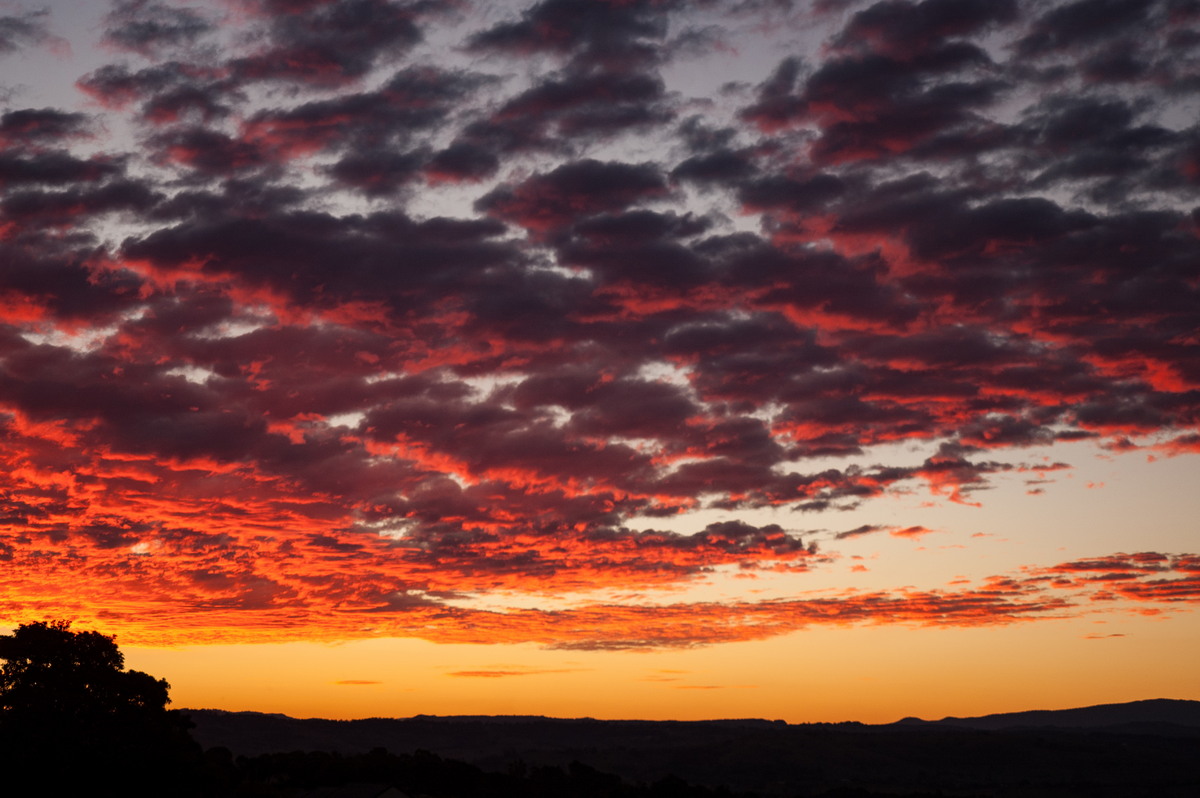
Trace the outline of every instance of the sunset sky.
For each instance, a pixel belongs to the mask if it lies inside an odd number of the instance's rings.
[[[481,714],[882,722],[1200,694],[1200,0],[503,0],[0,1],[0,628],[52,617],[115,635],[131,666],[169,680],[175,705],[336,717]]]

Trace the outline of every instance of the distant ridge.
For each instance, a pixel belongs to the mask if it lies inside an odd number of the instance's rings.
[[[790,724],[766,720],[655,721],[548,718],[537,716],[426,716],[351,720],[295,719],[284,715],[213,710],[186,710],[195,724],[194,735],[204,748],[225,747],[236,757],[283,752],[329,752],[351,757],[380,749],[403,756],[420,751],[496,773],[540,773],[539,768],[578,769],[579,763],[633,783],[652,784],[675,775],[692,784],[756,793],[764,798],[837,795],[871,796],[939,794],[1001,798],[1153,795],[1157,798],[1194,798],[1200,795],[1200,772],[1193,767],[1200,749],[1200,701],[1157,699],[1062,710],[1021,712],[928,721],[911,718],[895,723],[870,725],[855,722]]]
[[[890,724],[864,724],[848,720],[839,724],[787,724],[783,721],[754,718],[724,718],[688,721],[673,720],[659,721],[631,719],[601,720],[591,717],[561,717],[538,715],[439,715],[420,714],[404,718],[377,717],[340,721],[316,718],[295,718],[286,714],[212,709],[183,709],[185,713],[203,718],[269,718],[292,722],[353,723],[370,721],[402,722],[522,724],[541,723],[735,725],[799,725],[803,726],[850,725],[871,728],[924,725],[958,726],[977,729],[1033,728],[1038,727],[1071,728],[1095,728],[1133,723],[1169,723],[1184,726],[1200,726],[1200,700],[1158,698],[1054,710],[1032,710],[967,717],[948,716],[939,720],[908,717]]]
[[[370,718],[354,720],[299,719],[277,713],[235,712],[207,709],[185,709],[195,724],[195,738],[206,747],[222,746],[240,754],[253,755],[275,751],[306,750],[364,752],[380,746],[399,751],[422,748],[472,761],[497,760],[509,754],[602,748],[635,744],[653,747],[677,745],[707,744],[748,734],[823,729],[875,733],[932,730],[1009,731],[1048,729],[1200,737],[1200,700],[1152,699],[1059,710],[1036,710],[965,718],[949,717],[938,720],[907,718],[891,724],[870,725],[853,722],[834,724],[787,724],[779,720],[743,719],[691,721],[598,720],[591,718],[556,718],[541,716],[418,716],[407,718]]]
[[[1049,728],[1070,729],[1108,729],[1132,732],[1142,729],[1155,732],[1169,731],[1169,727],[1200,727],[1200,701],[1172,699],[1150,699],[1116,704],[1106,704],[1059,710],[1037,710],[994,714],[970,718],[948,717],[935,721],[906,718],[892,725],[900,727],[918,727],[922,726],[953,727],[981,730],[995,730]]]

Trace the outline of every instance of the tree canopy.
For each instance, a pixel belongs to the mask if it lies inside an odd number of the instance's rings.
[[[94,631],[71,631],[69,621],[52,620],[22,624],[12,634],[0,636],[0,758],[27,766],[41,766],[40,775],[61,789],[85,787],[96,794],[104,794],[109,785],[125,794],[140,794],[164,787],[162,779],[174,780],[198,761],[199,749],[187,733],[191,723],[179,712],[168,709],[170,684],[143,672],[124,669],[124,658],[113,637]],[[111,785],[104,783],[105,774],[119,774]]]
[[[49,621],[22,625],[12,635],[0,637],[0,704],[0,712],[13,715],[31,712],[81,717],[95,713],[102,715],[163,712],[169,700],[167,682],[139,671],[124,671],[124,659],[113,638],[94,631],[72,632],[68,621]]]

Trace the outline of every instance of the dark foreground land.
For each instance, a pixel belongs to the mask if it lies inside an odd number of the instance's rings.
[[[928,721],[908,719],[895,724],[871,726],[855,723],[790,725],[780,721],[748,720],[682,722],[570,720],[535,717],[426,717],[337,721],[209,710],[187,710],[196,726],[192,733],[205,749],[214,795],[336,795],[349,784],[390,786],[413,798],[476,798],[512,796],[579,798],[703,798],[719,796],[948,796],[1123,798],[1127,796],[1200,797],[1200,701],[1155,700],[1069,710]]]

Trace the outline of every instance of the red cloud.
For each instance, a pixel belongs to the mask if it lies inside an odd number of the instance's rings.
[[[813,547],[807,519],[853,506],[867,518],[831,542],[875,532],[919,539],[930,527],[872,520],[878,499],[926,486],[936,500],[983,506],[996,480],[1071,467],[1042,450],[1088,440],[1110,451],[1186,457],[1200,451],[1200,250],[1194,205],[1196,134],[1169,114],[1189,92],[1187,42],[1160,8],[1126,3],[1122,25],[1080,16],[1082,4],[888,2],[812,21],[827,46],[768,68],[756,88],[733,83],[703,102],[675,84],[686,42],[705,41],[694,6],[680,2],[533,3],[481,31],[426,4],[378,0],[253,0],[221,22],[160,4],[117,3],[104,37],[144,59],[139,66],[102,65],[76,84],[98,102],[91,112],[14,107],[0,115],[0,542],[3,618],[78,614],[148,642],[390,635],[599,648],[683,646],[780,634],[815,623],[993,623],[1139,607],[1145,613],[1192,606],[1196,556],[1152,553],[1079,559],[939,591],[896,590],[757,602],[640,605],[644,590],[679,590],[700,580],[820,569],[838,557]],[[472,595],[589,593],[633,598],[548,612],[471,609]],[[20,65],[22,47],[46,40],[42,13],[0,17],[0,54]],[[770,508],[791,522],[751,522],[749,512]],[[182,63],[165,55],[204,37]],[[140,8],[151,24],[126,29]]]

